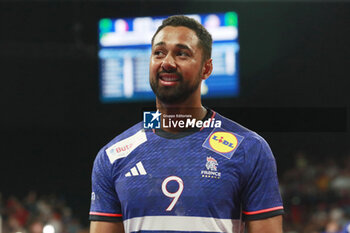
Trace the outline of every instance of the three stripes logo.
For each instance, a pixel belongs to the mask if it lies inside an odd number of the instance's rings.
[[[146,175],[147,173],[143,166],[142,162],[141,161],[137,163],[136,166],[132,167],[130,170],[130,172],[127,172],[125,175],[125,177],[137,176],[140,175]]]

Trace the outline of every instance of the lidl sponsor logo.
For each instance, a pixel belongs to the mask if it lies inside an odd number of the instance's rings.
[[[239,135],[235,133],[229,132],[220,128],[215,128],[212,132],[207,138],[203,144],[203,148],[204,147],[222,155],[227,158],[230,159],[235,151],[238,147],[241,142],[243,141],[244,137]]]
[[[213,150],[223,153],[227,153],[233,151],[236,147],[238,142],[236,137],[233,133],[225,132],[216,132],[212,134],[209,139],[209,144]]]

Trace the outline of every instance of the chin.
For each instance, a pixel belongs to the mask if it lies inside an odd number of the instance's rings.
[[[157,95],[157,98],[162,102],[168,104],[177,104],[182,102],[187,98],[185,98],[181,96],[169,96]]]

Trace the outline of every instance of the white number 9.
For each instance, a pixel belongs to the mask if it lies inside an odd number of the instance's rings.
[[[180,178],[176,176],[169,176],[171,177],[167,177],[162,183],[162,190],[165,196],[172,198],[173,198],[172,202],[171,203],[166,210],[167,211],[171,211],[177,202],[182,193],[182,192],[184,188],[183,180]],[[167,183],[171,181],[175,181],[177,182],[179,187],[177,191],[173,193],[172,193],[167,190]]]

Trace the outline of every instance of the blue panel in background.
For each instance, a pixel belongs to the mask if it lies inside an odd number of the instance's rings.
[[[100,67],[100,98],[102,102],[148,101],[156,99],[149,85],[149,60],[151,52],[151,39],[156,30],[161,23],[168,16],[162,17],[142,17],[123,19],[101,19],[99,23],[99,50],[98,54]],[[230,97],[238,96],[239,92],[238,61],[239,48],[238,39],[238,26],[237,15],[234,11],[225,13],[213,14],[200,14],[186,15],[195,19],[205,26],[213,38],[212,56],[214,69],[212,75],[202,83],[202,97],[207,98]]]

